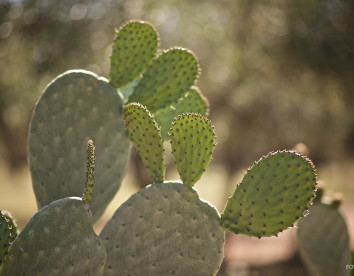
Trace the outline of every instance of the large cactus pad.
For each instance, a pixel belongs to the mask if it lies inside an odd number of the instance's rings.
[[[80,198],[66,198],[54,202],[44,207],[34,215],[10,247],[7,261],[1,268],[0,275],[66,275],[70,276],[85,275],[102,275],[104,268],[106,256],[106,251],[103,243],[100,238],[95,235],[92,226],[92,219],[87,205],[84,205]]]
[[[259,237],[270,236],[275,235],[293,225],[294,222],[301,217],[308,208],[313,197],[316,184],[316,176],[313,165],[309,160],[294,152],[280,151],[268,155],[262,158],[249,169],[237,187],[232,197],[229,200],[221,217],[223,229],[236,233]]]
[[[145,275],[149,276],[164,275],[192,275],[196,276],[215,275],[223,258],[224,233],[219,223],[219,215],[215,208],[199,199],[196,191],[180,183],[166,182],[151,185],[135,194],[122,205],[107,224],[100,235],[105,240],[108,256],[104,275],[127,275],[136,276]]]
[[[300,254],[311,275],[320,276],[327,276],[336,275],[341,276],[350,275],[350,270],[346,269],[346,265],[351,264],[350,256],[349,235],[346,223],[342,215],[337,208],[321,203],[317,203],[309,208],[309,215],[299,221],[298,226],[298,238]]]
[[[28,142],[28,153],[34,191],[37,199],[38,206],[41,207],[55,200],[66,197],[82,195],[82,189],[85,179],[85,171],[84,166],[86,158],[85,148],[88,140],[93,139],[96,145],[95,194],[91,204],[94,220],[98,219],[118,190],[126,169],[129,148],[124,120],[121,114],[122,110],[122,100],[118,95],[116,89],[105,80],[87,71],[69,71],[55,79],[45,90],[35,107],[30,126]]]

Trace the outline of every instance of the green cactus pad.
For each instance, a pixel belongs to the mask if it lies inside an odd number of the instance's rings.
[[[166,167],[164,157],[164,150],[160,130],[148,110],[140,104],[132,103],[123,107],[123,115],[128,129],[129,135],[140,155],[144,164],[147,168],[154,183],[162,182],[165,178],[165,171]]]
[[[192,187],[199,179],[212,159],[212,152],[215,146],[215,137],[214,128],[209,120],[198,114],[188,113],[177,116],[179,117],[173,122],[170,133],[171,141],[172,151],[181,179],[186,186]]]
[[[153,26],[146,22],[140,21],[131,21],[122,26],[117,35],[113,45],[112,54],[110,62],[110,83],[118,88],[126,85],[130,82],[137,78],[140,74],[144,72],[147,66],[151,61],[155,55],[158,45],[158,35]]]
[[[107,254],[102,240],[95,234],[93,230],[91,213],[88,205],[84,205],[81,198],[65,198],[54,202],[44,207],[33,216],[20,234],[11,245],[9,252],[8,259],[2,268],[1,275],[102,275],[104,269],[106,256]]]
[[[82,189],[85,179],[86,143],[90,139],[95,140],[96,152],[95,183],[95,195],[90,204],[93,212],[94,222],[98,219],[118,190],[122,179],[125,173],[128,159],[129,147],[125,125],[121,112],[122,106],[122,101],[114,87],[109,84],[106,80],[86,71],[76,70],[78,71],[69,71],[57,77],[45,90],[35,107],[30,126],[28,142],[28,154],[33,186],[39,208],[55,200],[66,197],[82,195]]]
[[[301,217],[308,208],[313,197],[316,186],[316,174],[313,165],[309,160],[294,152],[284,151],[279,151],[263,157],[250,168],[244,176],[242,180],[237,186],[233,195],[228,201],[224,211],[221,217],[221,224],[225,230],[238,234],[245,234],[250,236],[261,237],[275,235],[293,225],[293,223]]]
[[[313,275],[329,276],[336,275],[340,276],[349,275],[351,271],[345,265],[352,264],[350,257],[349,235],[346,223],[342,215],[337,208],[323,203],[317,203],[309,208],[309,215],[299,220],[297,234],[300,254],[309,272]]]
[[[17,236],[17,226],[12,216],[6,211],[1,211],[0,216],[0,265],[5,261],[6,261],[8,253],[8,250],[13,241]]]
[[[202,94],[197,87],[192,87],[189,91],[185,96],[179,99],[177,103],[159,110],[153,115],[157,123],[161,128],[161,135],[164,140],[169,139],[169,132],[172,123],[175,118],[179,115],[183,113],[198,113],[207,117],[209,105],[207,100]]]
[[[82,199],[84,204],[88,204],[91,202],[93,191],[94,170],[95,161],[94,154],[95,147],[93,141],[89,140],[87,144],[87,152],[86,173],[86,180],[84,193]]]
[[[148,276],[165,275],[192,275],[196,276],[215,275],[223,258],[224,232],[220,226],[219,215],[216,209],[207,203],[200,200],[196,191],[180,183],[172,182],[164,182],[151,185],[135,194],[122,205],[107,224],[100,235],[105,242],[107,250],[107,261],[104,275],[126,275],[137,276],[144,275]]]
[[[143,75],[142,79],[136,87],[133,95],[129,98],[129,102],[139,102],[145,106],[153,113],[159,109],[164,108],[174,103],[186,93],[195,82],[196,78],[199,73],[199,68],[197,60],[193,53],[185,49],[179,48],[174,48],[166,51],[159,55],[148,67]]]

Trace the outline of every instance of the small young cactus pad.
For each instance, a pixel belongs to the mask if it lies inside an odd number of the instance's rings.
[[[118,88],[126,85],[130,82],[137,78],[140,74],[144,72],[147,66],[151,61],[155,55],[158,45],[158,35],[153,26],[146,22],[140,21],[130,21],[121,27],[117,35],[113,45],[112,54],[110,61],[110,83]]]
[[[94,144],[92,140],[89,140],[87,144],[87,153],[86,172],[86,180],[84,193],[82,199],[82,200],[84,204],[88,204],[91,202],[93,191],[94,168],[94,159],[95,161],[94,154],[94,148],[95,150]]]
[[[187,113],[179,116],[173,123],[170,133],[172,151],[182,182],[187,186],[192,187],[199,179],[212,159],[212,152],[215,146],[215,137],[214,128],[209,120],[199,114]]]
[[[207,116],[208,112],[209,104],[206,98],[205,98],[197,87],[192,87],[186,95],[178,100],[178,102],[172,105],[159,110],[154,114],[154,118],[159,126],[161,127],[161,135],[164,140],[169,139],[169,131],[171,127],[171,124],[175,118],[179,115],[183,113],[198,113],[202,115]]]
[[[147,109],[140,104],[132,103],[123,107],[123,113],[129,134],[129,135],[140,155],[144,164],[147,168],[154,183],[165,181],[165,165],[163,144],[160,131],[155,121]]]
[[[9,249],[8,259],[0,269],[0,275],[66,275],[70,276],[85,275],[103,275],[106,256],[107,254],[103,243],[99,237],[94,233],[92,223],[92,218],[88,209],[88,205],[83,204],[81,198],[65,198],[51,203],[43,208],[34,215],[17,238],[14,241]]]
[[[197,60],[193,53],[185,49],[179,48],[173,48],[164,52],[154,59],[152,63],[147,68],[142,78],[136,87],[133,95],[129,98],[129,102],[139,102],[148,108],[150,112],[154,113],[158,110],[166,107],[176,102],[180,98],[185,95],[193,84],[194,84],[199,73],[199,68]]]
[[[313,275],[329,276],[336,275],[341,276],[350,275],[350,270],[346,268],[346,265],[351,264],[350,255],[350,248],[348,228],[344,219],[338,208],[336,200],[334,205],[317,202],[309,208],[309,215],[299,221],[297,234],[300,254],[309,272]]]
[[[119,188],[122,179],[125,173],[128,160],[129,147],[125,125],[121,112],[122,106],[122,100],[114,87],[109,84],[106,80],[86,71],[78,70],[67,72],[57,77],[45,90],[35,107],[30,126],[28,142],[28,154],[33,186],[39,208],[55,200],[66,197],[82,195],[82,183],[85,178],[85,172],[83,165],[86,159],[85,148],[88,140],[93,139],[97,148],[96,152],[95,183],[95,196],[90,204],[92,209],[94,221],[98,219],[114,196]]]
[[[17,236],[17,227],[12,216],[7,212],[5,211],[1,211],[0,214],[0,266],[6,259],[8,254],[8,250],[13,241]]]
[[[220,226],[219,215],[216,209],[207,203],[200,200],[196,191],[180,183],[172,182],[152,184],[135,194],[122,205],[107,224],[100,235],[105,242],[108,254],[105,271],[105,275],[129,275],[134,276],[179,275],[183,276],[187,275],[202,276],[216,274],[223,258],[224,232]]]
[[[308,209],[316,187],[316,175],[313,165],[309,160],[294,152],[284,151],[271,153],[254,163],[244,176],[242,180],[237,186],[233,196],[229,199],[224,211],[221,216],[221,224],[225,230],[238,234],[245,234],[250,236],[261,237],[275,235],[293,225],[294,222],[303,216],[304,212]]]

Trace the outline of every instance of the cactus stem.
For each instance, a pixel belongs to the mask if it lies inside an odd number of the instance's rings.
[[[95,162],[94,151],[95,147],[93,142],[94,141],[90,139],[87,143],[87,154],[86,173],[86,177],[85,190],[83,195],[82,200],[84,204],[89,204],[91,200],[92,196],[92,192],[94,175],[94,160]]]

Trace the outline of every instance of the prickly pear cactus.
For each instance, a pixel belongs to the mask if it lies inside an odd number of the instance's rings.
[[[336,275],[341,276],[350,275],[351,270],[347,269],[346,265],[352,264],[350,258],[349,234],[346,223],[341,213],[338,209],[339,201],[326,202],[321,200],[318,195],[318,200],[309,210],[309,215],[299,221],[297,234],[300,254],[309,272],[315,276],[325,276]]]
[[[53,201],[62,198],[72,196],[82,196],[81,186],[77,185],[84,177],[84,170],[80,169],[85,159],[85,154],[83,150],[88,139],[94,139],[97,147],[96,157],[97,161],[95,185],[96,194],[91,203],[94,222],[98,219],[118,190],[126,169],[129,150],[125,125],[121,112],[122,100],[114,87],[109,84],[106,80],[86,71],[78,70],[64,73],[51,82],[43,93],[35,107],[30,125],[28,141],[28,154],[33,186],[39,208]]]
[[[117,33],[113,46],[111,59],[110,60],[111,64],[110,69],[110,82],[116,87],[122,87],[128,84],[140,76],[140,74],[144,72],[147,66],[151,61],[155,55],[158,45],[158,34],[152,25],[146,22],[140,21],[130,21],[123,25]]]
[[[165,182],[153,184],[135,194],[118,209],[113,217],[107,224],[100,235],[105,241],[108,253],[105,275],[215,275],[220,265],[224,240],[223,230],[259,237],[275,235],[289,227],[304,214],[310,203],[316,187],[316,174],[311,161],[294,152],[283,151],[272,153],[262,158],[250,168],[228,202],[221,217],[215,208],[200,200],[196,191],[192,188],[199,179],[212,158],[212,152],[215,145],[215,136],[213,127],[208,119],[198,114],[189,113],[178,116],[172,125],[170,132],[172,151],[182,182]],[[129,134],[137,148],[143,148],[142,158],[149,159],[150,146],[154,150],[158,149],[159,154],[154,154],[151,150],[151,156],[161,156],[161,138],[149,112],[139,104],[133,103],[123,108],[130,114],[126,117]],[[161,167],[164,160],[160,158],[154,158],[145,163],[154,163],[154,167]],[[148,137],[145,144],[142,137]],[[154,170],[149,169],[152,175]]]
[[[178,182],[165,182],[153,184],[135,194],[122,205],[107,224],[100,235],[105,240],[108,256],[104,275],[216,275],[223,258],[224,232],[220,225],[220,215],[214,207],[200,199],[197,193],[192,187],[198,177],[184,183]],[[153,157],[153,149],[158,150],[160,156],[163,152],[158,145],[162,145],[161,137],[156,132],[156,126],[151,122],[152,118],[147,116],[149,112],[139,104],[132,103],[126,106],[124,111],[130,137],[147,137],[148,144],[133,138],[137,148],[143,148],[142,156],[144,161],[145,150],[150,150]],[[186,114],[179,117],[176,121],[188,123],[190,128],[196,123],[195,138],[201,140],[205,133],[210,134],[210,129],[213,137],[213,129],[208,120],[196,114]],[[188,153],[180,156],[181,162],[201,158],[196,154],[192,153],[193,149],[188,147],[189,142],[183,139],[174,146],[177,152],[187,149]],[[164,159],[155,158],[153,162],[155,167],[163,167]],[[210,145],[210,136],[203,148]],[[198,175],[199,171],[197,163],[193,161],[193,166],[197,167]],[[205,168],[207,164],[202,162],[201,168]],[[211,143],[209,151],[213,149],[214,143]],[[154,170],[149,169],[150,173],[154,176]],[[196,152],[201,148],[196,147]]]
[[[220,226],[218,213],[214,207],[200,200],[196,191],[178,182],[166,182],[151,185],[135,194],[120,207],[105,227],[100,235],[105,240],[108,256],[104,275],[215,275],[218,270],[223,258],[224,232]]]
[[[276,152],[262,158],[251,167],[229,201],[222,215],[212,206],[200,199],[194,187],[210,162],[215,144],[214,130],[209,120],[200,115],[184,112],[198,112],[204,115],[208,112],[208,103],[195,85],[200,69],[194,53],[182,48],[172,48],[156,54],[158,43],[158,34],[150,24],[140,21],[130,21],[119,30],[113,46],[109,82],[89,72],[80,70],[66,72],[49,84],[36,105],[31,122],[28,143],[28,150],[33,186],[39,207],[44,207],[38,211],[7,250],[7,257],[0,269],[0,275],[154,275],[216,275],[223,258],[224,230],[259,237],[274,235],[290,226],[303,215],[310,203],[316,183],[316,176],[311,161],[293,152]],[[155,184],[150,185],[135,194],[119,208],[97,238],[92,228],[91,205],[94,221],[98,219],[118,189],[126,168],[129,151],[126,129],[148,169]],[[165,181],[165,160],[162,139],[170,139],[174,158],[182,181]],[[81,180],[85,177],[81,165],[85,159],[82,149],[88,139],[94,139],[97,147],[96,162],[95,194],[92,190],[94,161],[92,140],[88,144],[88,159],[86,177],[86,188],[82,198],[74,197],[81,195]]]
[[[254,163],[237,186],[233,196],[229,199],[224,211],[221,216],[221,223],[224,229],[237,234],[243,234],[251,236],[260,237],[276,235],[289,227],[305,213],[309,206],[316,187],[316,174],[312,163],[298,153],[285,151],[271,153]]]
[[[92,220],[90,213],[89,206],[84,204],[81,199],[72,197],[58,200],[43,207],[39,212],[35,214],[9,248],[8,259],[1,268],[0,275],[102,275],[105,263],[106,253],[103,242],[97,237],[93,231]]]
[[[121,28],[118,32],[113,47],[111,59],[110,80],[111,84],[117,87],[125,102],[131,103],[136,102],[140,103],[147,107],[156,120],[161,130],[162,139],[169,139],[168,131],[174,118],[178,115],[184,112],[196,112],[206,115],[208,107],[208,103],[199,90],[195,85],[200,71],[198,62],[195,56],[191,51],[181,48],[171,48],[162,52],[155,56],[158,44],[158,35],[156,31],[149,23],[141,21],[130,21]]]
[[[172,125],[170,133],[171,139],[172,153],[175,159],[178,171],[184,184],[191,187],[198,181],[212,159],[212,152],[215,146],[215,136],[214,129],[210,121],[198,114],[190,113],[179,115]]]
[[[0,275],[102,275],[104,268],[107,253],[101,240],[94,232],[91,211],[89,204],[92,198],[92,194],[94,170],[94,145],[92,139],[87,142],[87,157],[85,190],[82,198],[72,197],[61,199],[53,202],[45,206],[32,217],[18,237],[14,241],[11,245],[8,251],[8,257],[4,264],[0,268]]]
[[[163,182],[165,179],[165,164],[163,143],[160,130],[150,113],[142,104],[132,103],[123,107],[123,114],[130,137],[137,149],[141,157],[144,164],[149,171],[152,179],[154,183]]]
[[[6,211],[1,211],[0,214],[0,267],[2,263],[6,261],[8,253],[8,250],[13,241],[17,236],[18,235],[17,230],[17,226],[12,216]]]
[[[134,93],[129,100],[131,102],[138,102],[144,105],[153,113],[178,101],[178,99],[184,96],[191,86],[195,84],[195,80],[199,73],[199,65],[193,53],[183,48],[172,48],[162,53],[157,57],[153,61],[146,70],[141,80],[136,87]]]

